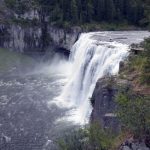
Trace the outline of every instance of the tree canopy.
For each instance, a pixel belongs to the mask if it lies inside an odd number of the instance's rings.
[[[5,0],[6,5],[11,9],[13,9],[16,13],[20,14],[25,12],[24,11],[32,8],[36,8],[44,13],[49,17],[49,21],[52,23],[53,22],[69,22],[73,24],[78,24],[96,22],[100,23],[101,22],[111,22],[115,23],[122,22],[126,22],[130,24],[140,25],[141,26],[145,26],[149,25],[150,21],[150,4],[149,0],[43,0],[30,0],[32,1],[26,0]]]

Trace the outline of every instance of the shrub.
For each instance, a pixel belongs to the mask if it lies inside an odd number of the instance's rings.
[[[60,149],[65,150],[98,150],[107,150],[111,147],[112,143],[112,136],[107,132],[109,131],[104,131],[104,129],[102,129],[98,123],[94,123],[89,127],[85,127],[84,129],[80,129],[76,131],[74,131],[69,134],[65,135],[63,139],[59,140],[58,144],[59,144]]]
[[[131,91],[127,91],[129,92],[122,92],[118,94],[116,100],[118,106],[117,113],[117,114],[124,128],[132,132],[133,132],[134,135],[140,138],[146,135],[146,133],[150,131],[150,108],[150,98],[148,95],[147,97],[134,95]]]
[[[145,51],[143,56],[145,59],[145,61],[143,65],[142,72],[141,81],[147,84],[148,85],[150,85],[150,38],[149,38],[145,40],[143,46],[144,44],[144,47]]]

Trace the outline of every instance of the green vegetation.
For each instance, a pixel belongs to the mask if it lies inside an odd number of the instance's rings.
[[[137,26],[129,24],[124,22],[125,23],[116,23],[100,22],[94,22],[90,23],[85,23],[80,25],[81,28],[86,31],[97,31],[101,30],[99,31],[105,30],[112,31],[119,30],[123,30],[121,31],[126,30],[137,30],[138,28]]]
[[[118,105],[117,114],[117,115],[120,119],[123,127],[124,129],[131,132],[137,137],[142,138],[148,133],[150,133],[150,108],[150,97],[139,96],[135,95],[130,91],[126,92],[120,92],[117,96],[116,101]]]
[[[98,123],[94,123],[90,127],[86,127],[83,129],[79,129],[81,130],[74,131],[66,135],[63,139],[59,140],[58,144],[59,144],[60,149],[65,150],[106,150],[110,148],[112,144],[113,140],[113,136],[109,132],[102,129]]]
[[[12,21],[17,24],[26,25],[30,24],[35,26],[36,25],[42,25],[42,29],[46,34],[46,27],[45,23],[47,22],[52,25],[56,25],[62,27],[68,28],[72,25],[78,25],[85,30],[91,31],[94,30],[114,30],[118,29],[122,30],[127,29],[134,29],[135,26],[144,27],[150,27],[150,0],[43,0],[5,0],[6,7],[17,14],[18,14],[18,19],[12,17]],[[133,133],[133,135],[139,138],[143,138],[147,135],[150,139],[150,96],[138,95],[133,92],[129,91],[128,92],[120,91],[116,98],[116,102],[118,106],[117,115],[121,122],[123,131]],[[119,135],[115,139],[109,131],[102,129],[99,124],[94,124],[89,127],[86,127],[77,131],[74,131],[67,135],[62,139],[58,141],[59,145],[62,150],[104,150],[113,149],[114,145],[118,145],[122,143],[127,134]],[[127,78],[132,76],[132,82],[134,87],[137,87],[137,83],[143,86],[150,86],[150,38],[145,40],[142,44],[145,50],[138,55],[132,57],[126,67],[124,72],[122,72]],[[26,56],[13,52],[2,49],[0,49],[0,72],[6,71],[13,67],[24,67],[24,64],[31,66],[33,64],[33,60]],[[31,10],[37,10],[39,17],[39,21],[36,17],[32,20],[23,19],[22,14]],[[42,40],[46,42],[45,40],[47,35],[43,34]],[[111,80],[109,86],[111,86],[112,82]],[[93,104],[93,100],[91,100],[92,105]]]
[[[138,139],[143,139],[147,138],[149,142],[150,136],[150,92],[149,94],[150,88],[150,38],[146,39],[145,40],[141,45],[144,49],[144,51],[138,52],[140,53],[136,55],[132,55],[127,64],[126,64],[121,76],[124,75],[125,79],[130,80],[130,82],[133,88],[131,92],[131,90],[124,90],[124,88],[120,88],[120,90],[117,96],[116,95],[116,100],[118,107],[117,111],[117,115],[120,119],[122,125],[122,129],[126,132],[130,132],[131,133]]]
[[[81,129],[78,131],[73,132],[68,135],[62,140],[60,140],[59,144],[62,150],[68,150],[72,149],[77,150],[85,150],[83,149],[92,150],[115,150],[119,148],[121,144],[125,142],[129,137],[133,136],[137,140],[141,140],[141,139],[145,141],[147,145],[150,145],[149,141],[150,139],[150,101],[149,88],[143,93],[133,91],[136,89],[131,90],[131,88],[127,88],[122,86],[116,85],[118,92],[115,99],[117,105],[116,114],[120,121],[121,125],[121,131],[118,135],[114,135],[107,130],[101,128],[99,124],[94,124],[87,128]],[[138,55],[133,55],[129,60],[124,69],[123,74],[126,75],[126,79],[133,75],[133,80],[131,84],[135,87],[136,81],[141,83],[137,85],[139,90],[142,85],[142,91],[146,85],[146,87],[150,85],[150,38],[148,38],[140,45],[144,47],[144,51],[139,53]],[[115,83],[110,77],[109,86],[110,88]],[[94,102],[91,98],[91,103],[93,106]]]
[[[31,19],[18,18],[12,17],[14,18],[11,18],[10,22],[17,25],[21,25],[23,27],[29,27],[30,26],[31,27],[40,25],[38,24],[38,20],[37,19],[29,20]]]
[[[144,44],[145,53],[144,51],[143,58],[143,64],[142,62],[143,66],[141,69],[142,70],[141,81],[147,84],[148,85],[150,85],[150,38],[149,38],[145,40],[143,46]]]
[[[144,84],[148,86],[149,88],[150,84],[150,66],[149,68],[150,64],[150,38],[146,39],[145,40],[142,44],[141,42],[141,47],[145,48],[143,49],[145,50],[138,53],[140,54],[135,55],[131,55],[130,59],[129,59],[127,64],[124,69],[124,71],[122,71],[120,76],[126,76],[127,79],[131,77],[132,76],[134,84],[135,83],[140,84],[144,86]]]
[[[39,20],[42,22],[48,19],[51,24],[60,25],[67,25],[65,24],[74,25],[93,24],[101,24],[101,23],[106,25],[111,23],[112,24],[117,24],[115,25],[111,28],[117,27],[117,25],[118,24],[133,25],[144,27],[149,26],[150,22],[150,10],[149,12],[150,5],[148,0],[142,1],[144,0],[43,0],[45,1],[39,0],[30,0],[32,1],[24,0],[5,0],[6,6],[10,9],[17,13],[19,17],[26,12],[30,10],[37,10],[39,14]],[[105,22],[107,23],[102,23]]]
[[[72,150],[70,149],[77,150],[114,150],[118,149],[121,145],[123,143],[132,135],[136,140],[146,139],[150,139],[150,108],[150,96],[145,96],[135,95],[134,92],[124,90],[124,88],[121,88],[117,96],[116,97],[117,108],[116,113],[120,121],[121,125],[121,131],[119,134],[115,134],[111,132],[108,130],[101,128],[100,124],[96,123],[82,129],[75,131],[72,132],[68,134],[62,139],[58,142],[60,149],[65,150]]]

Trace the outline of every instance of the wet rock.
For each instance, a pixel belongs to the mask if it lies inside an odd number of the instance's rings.
[[[121,61],[119,65],[119,72],[125,71],[124,70],[125,66],[125,62],[123,61]]]
[[[137,142],[133,142],[129,144],[126,143],[121,146],[119,150],[150,150],[148,147],[146,147],[145,143],[141,142],[143,143]]]
[[[128,90],[129,83],[125,80],[119,80],[115,77],[104,77],[106,78],[99,79],[96,85],[94,92],[92,96],[91,101],[93,108],[92,114],[91,117],[91,121],[93,122],[97,121],[105,128],[109,128],[113,131],[115,132],[119,132],[120,128],[119,120],[118,119],[115,114],[115,111],[117,107],[115,100],[115,97],[118,91],[118,86],[120,86],[124,85],[126,91],[127,88]]]
[[[116,126],[115,120],[113,123],[113,121],[111,121],[116,119],[116,117],[109,115],[105,115],[109,113],[113,114],[116,106],[114,100],[114,96],[117,91],[118,90],[112,87],[113,86],[108,85],[108,82],[109,78],[103,78],[99,80],[98,81],[95,88],[92,98],[92,102],[93,106],[92,116],[91,118],[93,122],[96,121],[100,122],[103,127],[105,128],[109,125],[113,128],[113,126]],[[110,123],[111,123],[113,124],[110,125]]]

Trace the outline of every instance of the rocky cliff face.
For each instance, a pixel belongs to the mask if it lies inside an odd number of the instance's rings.
[[[121,75],[124,75],[123,78],[119,77],[106,77],[98,80],[97,84],[94,91],[91,101],[93,108],[91,119],[92,122],[96,121],[100,123],[101,124],[103,128],[107,128],[111,129],[115,133],[119,133],[120,129],[121,129],[121,125],[115,114],[115,111],[117,107],[117,105],[115,102],[115,97],[120,90],[126,90],[122,92],[129,92],[127,91],[134,88],[134,92],[138,94],[146,95],[147,94],[143,91],[147,91],[142,87],[138,86],[138,93],[135,89],[135,80],[137,79],[138,73],[137,75],[134,69],[132,73],[132,70],[129,75],[125,73]],[[118,150],[149,150],[150,148],[150,143],[149,132],[147,132],[147,134],[141,138],[140,139],[133,135],[134,134],[127,133],[120,142],[121,143],[115,143],[117,147],[115,148]],[[120,65],[120,73],[124,73],[122,72],[128,69],[127,67],[128,63],[128,62],[121,62]],[[132,54],[130,54],[131,59]]]
[[[28,10],[21,14],[18,14],[16,10],[9,8],[7,8],[7,5],[3,2],[5,1],[1,1],[0,4],[0,47],[7,48],[21,52],[31,53],[34,52],[44,52],[48,49],[54,49],[66,51],[69,51],[74,43],[77,39],[81,31],[82,30],[78,27],[73,27],[69,29],[61,28],[54,26],[50,25],[50,23],[47,14],[46,15],[44,11],[39,11],[39,9],[33,9],[32,7]]]
[[[37,27],[33,28],[22,28],[21,26],[17,25],[0,25],[0,46],[6,48],[7,48],[21,52],[28,51],[34,48],[35,49],[40,48],[40,39],[42,32],[41,34],[41,29]]]
[[[73,28],[68,31],[64,29],[56,28],[58,27],[48,26],[45,34],[43,30],[40,26],[28,27],[24,27],[20,25],[5,25],[1,24],[0,27],[0,47],[7,48],[21,52],[27,52],[27,53],[35,51],[38,52],[42,52],[49,48],[50,47],[55,47],[58,49],[63,49],[67,51],[69,51],[71,47],[77,39],[80,33],[80,28]]]
[[[100,79],[99,79],[97,83],[92,97],[91,102],[93,106],[93,109],[91,117],[91,121],[94,122],[98,122],[105,128],[109,128],[115,132],[119,132],[120,128],[119,122],[115,114],[116,106],[117,108],[115,101],[115,97],[118,91],[118,86],[122,86],[122,84],[125,88],[126,91],[130,85],[129,84],[126,80],[120,80],[115,77],[105,77]]]
[[[78,38],[81,32],[81,28],[79,27],[74,27],[68,30],[64,29],[51,26],[48,26],[48,30],[47,30],[50,37],[52,41],[55,46],[61,49],[61,48],[66,50],[70,51],[71,48],[75,42]]]

